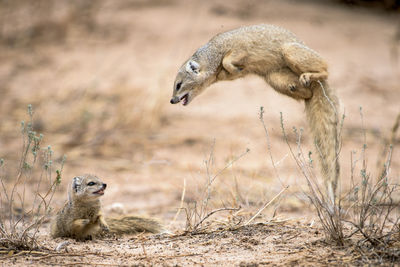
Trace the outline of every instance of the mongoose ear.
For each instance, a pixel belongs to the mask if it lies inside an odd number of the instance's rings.
[[[73,192],[78,192],[80,185],[81,187],[82,181],[82,177],[76,176],[78,177],[74,177],[73,180],[72,185],[72,189],[75,191]]]
[[[187,63],[186,67],[186,71],[189,72],[191,72],[197,74],[199,73],[200,69],[200,64],[195,61],[191,60]]]

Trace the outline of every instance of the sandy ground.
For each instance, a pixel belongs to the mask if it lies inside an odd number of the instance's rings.
[[[63,179],[52,204],[56,210],[65,201],[67,186],[72,176],[84,173],[95,173],[109,185],[103,200],[106,213],[114,203],[121,203],[125,212],[156,217],[165,223],[171,234],[156,236],[137,236],[82,242],[71,241],[65,252],[53,252],[61,239],[53,240],[47,236],[48,221],[44,225],[39,237],[43,253],[10,255],[0,258],[1,265],[130,265],[232,265],[247,266],[270,265],[315,265],[376,263],[365,258],[351,246],[338,248],[326,241],[317,217],[304,192],[307,188],[305,181],[298,169],[281,134],[280,117],[282,111],[286,129],[304,128],[303,151],[313,150],[302,103],[277,94],[259,78],[253,77],[213,85],[186,107],[168,104],[177,68],[198,48],[217,33],[244,25],[263,23],[275,24],[290,29],[329,62],[331,86],[335,88],[341,100],[341,112],[345,114],[341,155],[341,183],[344,192],[350,185],[351,151],[356,151],[355,158],[360,157],[364,128],[368,147],[368,171],[375,177],[380,168],[375,164],[381,157],[382,147],[400,110],[400,67],[396,34],[399,28],[398,14],[348,7],[327,2],[307,1],[142,1],[100,1],[92,7],[92,21],[77,21],[62,8],[55,6],[49,11],[56,19],[42,31],[38,28],[35,36],[18,39],[7,38],[18,45],[1,44],[0,63],[0,157],[6,160],[5,176],[13,174],[21,144],[19,134],[20,120],[26,120],[26,105],[33,104],[36,130],[44,134],[44,143],[52,146],[56,165],[65,153],[68,157],[63,172]],[[202,202],[207,194],[207,177],[217,175],[210,192],[210,210],[226,207],[241,207],[240,212],[223,212],[213,215],[197,234],[184,233],[189,221],[183,208],[189,209]],[[265,108],[264,118],[269,131],[272,156],[277,163],[276,171],[272,166],[267,148],[267,140],[258,116],[261,105]],[[266,209],[249,226],[241,226],[266,203],[279,193],[285,186],[289,186],[280,199]],[[395,183],[400,181],[400,150],[394,148],[390,175]],[[13,25],[25,34],[22,18]],[[4,25],[2,39],[9,33]],[[245,152],[232,166],[227,165]],[[21,8],[18,14],[26,17]],[[181,204],[182,191],[185,199]],[[388,264],[390,260],[380,259]]]

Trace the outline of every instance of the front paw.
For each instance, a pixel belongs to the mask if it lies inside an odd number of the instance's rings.
[[[90,223],[90,220],[88,219],[82,219],[81,218],[80,223],[84,226]]]
[[[109,232],[110,230],[109,226],[105,224],[101,224],[100,227],[103,232]]]
[[[305,87],[309,87],[311,82],[311,75],[313,74],[309,73],[304,73],[300,75],[299,82]]]
[[[220,69],[222,70],[217,74],[217,80],[221,80],[221,81],[225,80],[229,80],[229,78],[230,74],[224,69]]]

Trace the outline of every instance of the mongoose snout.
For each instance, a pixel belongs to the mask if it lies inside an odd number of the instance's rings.
[[[170,103],[172,104],[176,104],[180,102],[180,99],[176,97],[172,97],[174,98],[171,98]]]
[[[171,98],[170,103],[172,104],[176,104],[180,102],[181,101],[183,101],[183,105],[187,105],[189,102],[189,93],[188,93],[184,94],[184,95],[180,97],[176,96]]]
[[[95,194],[104,195],[104,190],[106,189],[107,185],[108,184],[103,183],[101,189],[93,193]]]

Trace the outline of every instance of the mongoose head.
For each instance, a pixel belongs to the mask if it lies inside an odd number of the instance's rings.
[[[172,97],[170,101],[171,104],[176,104],[182,101],[183,105],[188,105],[193,99],[195,97],[201,93],[210,83],[209,75],[206,71],[202,69],[201,64],[197,61],[192,58],[185,62],[179,70],[175,80],[174,85]]]
[[[94,175],[87,174],[82,176],[77,176],[73,178],[70,189],[70,198],[83,198],[89,201],[98,199],[100,196],[104,195],[104,190],[106,189],[107,185],[101,181],[98,177]]]

